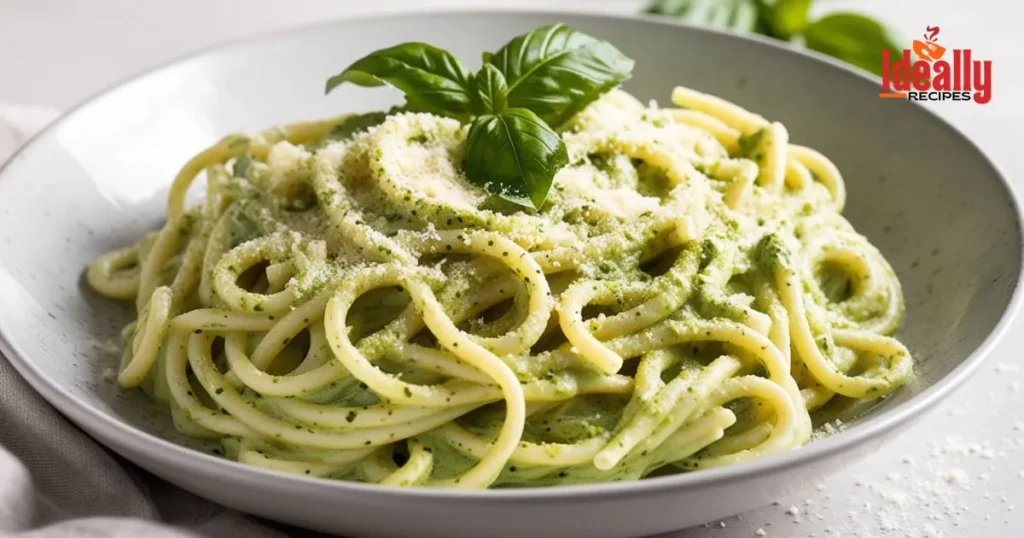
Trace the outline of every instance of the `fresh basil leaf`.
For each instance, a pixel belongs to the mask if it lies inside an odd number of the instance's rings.
[[[410,109],[422,112],[427,112],[456,117],[463,116],[469,112],[471,100],[468,85],[468,74],[458,59],[448,51],[423,43],[412,42],[378,50],[356,61],[343,71],[329,79],[325,86],[328,93],[341,84],[348,82],[362,86],[374,87],[388,84],[404,92]]]
[[[508,88],[504,76],[494,65],[484,64],[482,68],[476,73],[470,84],[471,94],[473,98],[474,110],[477,114],[496,113],[500,112],[506,107]]]
[[[773,37],[788,41],[798,34],[804,31],[808,24],[809,11],[812,0],[775,0],[767,8],[766,18]]]
[[[756,0],[656,0],[647,5],[644,11],[649,14],[670,16],[695,25],[725,29],[747,33],[755,31],[758,20],[758,8]]]
[[[886,28],[874,19],[854,13],[833,13],[814,22],[806,28],[803,35],[806,47],[824,53],[876,74],[881,74],[882,51],[889,49],[898,55],[903,48]]]
[[[509,201],[535,210],[542,207],[557,171],[568,163],[568,154],[562,138],[534,113],[523,108],[510,108],[499,113],[480,116],[473,121],[468,132],[464,168],[468,180],[491,194],[499,196]]]
[[[634,62],[609,43],[576,31],[562,23],[540,28],[515,38],[491,56],[488,61],[500,70],[508,83],[508,106],[529,109],[550,125],[560,125],[593,101],[630,77]]]
[[[356,134],[365,131],[372,127],[379,125],[386,119],[388,114],[384,112],[373,112],[364,114],[354,114],[346,117],[333,127],[331,129],[325,137],[330,140],[344,140],[352,138]]]

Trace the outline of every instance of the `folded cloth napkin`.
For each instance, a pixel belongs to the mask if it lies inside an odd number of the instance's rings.
[[[4,357],[0,357],[0,537],[37,538],[91,537],[96,538],[130,537],[179,538],[195,536],[277,538],[309,534],[246,516],[196,497],[145,472],[105,449],[59,414],[26,384]],[[0,163],[4,162],[20,145],[57,116],[56,111],[37,107],[6,106],[0,103]]]

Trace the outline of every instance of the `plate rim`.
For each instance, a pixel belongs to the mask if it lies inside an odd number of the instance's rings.
[[[670,491],[720,485],[786,470],[843,453],[881,436],[924,415],[967,381],[1002,340],[1024,303],[1024,222],[1019,195],[1005,173],[990,155],[955,125],[920,103],[908,101],[905,105],[915,107],[941,129],[945,129],[979,157],[1000,182],[1012,206],[1018,234],[1018,273],[1008,302],[995,325],[981,343],[950,372],[921,393],[896,406],[858,420],[856,426],[793,450],[724,467],[621,482],[524,488],[473,490],[430,488],[409,488],[293,475],[250,466],[173,443],[106,414],[61,387],[14,345],[0,319],[0,352],[30,386],[65,417],[87,429],[95,429],[171,466],[196,466],[209,475],[263,484],[273,480],[285,487],[315,488],[381,496],[476,503],[501,503],[509,500],[539,502],[561,499],[586,500],[632,495],[653,495]],[[794,48],[784,43],[760,35],[742,35],[646,14],[622,14],[585,10],[529,8],[485,8],[415,9],[336,17],[312,23],[296,24],[251,34],[199,48],[155,64],[105,86],[72,106],[23,144],[0,167],[0,183],[14,162],[27,158],[45,135],[72,121],[79,112],[128,85],[196,59],[278,37],[297,35],[315,28],[363,22],[437,16],[451,18],[457,16],[527,16],[557,18],[590,18],[612,23],[624,21],[681,28],[687,31],[753,42],[753,46],[765,46],[821,64],[821,68],[837,69],[863,82],[880,79],[817,52]],[[108,444],[93,437],[101,446]]]

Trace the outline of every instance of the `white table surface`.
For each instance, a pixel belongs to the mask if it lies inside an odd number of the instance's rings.
[[[1015,324],[982,369],[964,388],[885,448],[846,471],[822,479],[819,485],[738,517],[669,535],[675,538],[913,536],[983,537],[988,538],[1024,536],[1024,396],[1018,351],[1024,341],[1024,317]],[[161,61],[242,35],[334,17],[425,6],[521,6],[582,9],[626,13],[635,11],[642,3],[635,0],[371,0],[179,0],[172,2],[129,0],[0,0],[0,102],[48,106],[64,109],[120,79]],[[969,103],[937,103],[931,106],[978,142],[1024,194],[1024,164],[1019,160],[1020,126],[1024,121],[1024,59],[1024,30],[1021,26],[1024,4],[1016,0],[818,0],[818,10],[853,7],[879,16],[912,38],[929,25],[942,26],[941,43],[974,50],[975,57],[993,59],[994,97],[985,107]]]

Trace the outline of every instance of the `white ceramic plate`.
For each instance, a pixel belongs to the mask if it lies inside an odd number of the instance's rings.
[[[245,41],[172,64],[125,83],[84,104],[41,134],[0,171],[0,348],[22,375],[50,402],[104,444],[147,469],[191,491],[240,510],[316,529],[361,536],[642,536],[706,522],[750,509],[861,458],[963,382],[1001,335],[1020,301],[1021,231],[1016,203],[1005,181],[985,156],[956,130],[913,102],[878,99],[878,82],[832,63],[772,43],[648,20],[549,13],[474,12],[384,17],[334,22]],[[173,174],[187,158],[227,133],[345,112],[385,108],[398,100],[395,93],[347,86],[324,98],[323,80],[369,50],[417,39],[448,48],[469,62],[530,28],[559,20],[615,43],[638,63],[628,89],[639,97],[666,101],[673,85],[683,84],[727,98],[786,125],[794,142],[810,145],[832,158],[846,177],[849,193],[847,216],[886,254],[904,284],[909,316],[901,337],[917,358],[915,380],[841,433],[791,453],[731,467],[621,484],[476,492],[397,489],[274,474],[233,463],[184,446],[164,413],[138,393],[122,393],[101,374],[118,362],[109,346],[129,313],[86,291],[81,284],[82,269],[99,253],[128,243],[163,220],[164,194]]]

